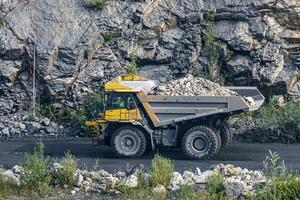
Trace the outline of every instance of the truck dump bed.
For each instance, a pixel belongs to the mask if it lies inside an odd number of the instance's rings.
[[[228,89],[238,92],[239,96],[168,96],[146,95],[146,100],[151,106],[158,123],[155,126],[157,127],[172,124],[178,122],[202,117],[217,114],[223,113],[232,114],[240,112],[244,112],[256,110],[262,105],[264,101],[264,97],[259,91],[256,87],[228,87]]]

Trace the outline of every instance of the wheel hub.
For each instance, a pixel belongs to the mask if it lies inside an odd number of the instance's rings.
[[[136,143],[135,138],[134,138],[130,136],[126,136],[122,138],[121,141],[121,145],[123,149],[127,151],[131,151],[135,149],[136,147]]]
[[[202,151],[206,148],[207,144],[205,140],[206,139],[200,138],[202,137],[198,137],[196,138],[195,138],[193,142],[193,146],[196,150],[201,151]]]

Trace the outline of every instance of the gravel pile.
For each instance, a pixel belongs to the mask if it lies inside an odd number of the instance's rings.
[[[188,75],[183,78],[171,81],[169,83],[158,86],[153,92],[153,94],[158,95],[162,95],[179,96],[183,95],[184,96],[238,96],[238,94],[237,93],[219,85],[219,84],[213,82],[203,78],[193,77],[192,75]]]

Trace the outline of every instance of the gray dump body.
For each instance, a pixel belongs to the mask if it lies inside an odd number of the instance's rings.
[[[226,113],[229,115],[240,112],[244,112],[256,110],[262,105],[264,101],[264,97],[259,91],[256,87],[228,87],[228,89],[238,92],[239,96],[166,96],[148,95],[147,100],[150,104],[158,120],[158,126],[162,126],[176,123],[177,122],[203,117],[216,114]],[[244,99],[244,97],[251,97],[255,101],[251,104]]]

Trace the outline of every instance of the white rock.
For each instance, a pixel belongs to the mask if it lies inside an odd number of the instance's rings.
[[[179,172],[173,172],[173,174],[170,181],[170,184],[173,186],[177,185],[181,185],[184,181],[183,177],[182,176]]]
[[[124,183],[124,185],[128,187],[133,188],[138,186],[138,179],[135,175],[131,175],[127,177],[126,176]]]
[[[201,171],[200,168],[196,167],[196,170],[195,175],[201,175]]]
[[[166,190],[165,186],[164,186],[160,184],[158,184],[158,185],[154,187],[152,191],[154,195],[162,197],[163,196],[165,196],[167,191]]]
[[[71,192],[71,195],[75,195],[76,193],[75,189],[74,191],[73,189]]]
[[[173,191],[175,191],[180,189],[180,186],[178,185],[170,185],[166,188],[168,188],[168,190]]]
[[[16,165],[12,168],[13,173],[18,174],[22,174],[24,170],[23,167]]]
[[[232,177],[228,178],[225,181],[226,195],[230,197],[238,198],[242,195],[250,191],[247,190],[247,184],[243,181],[238,180]]]
[[[184,171],[183,176],[183,178],[188,178],[186,177],[193,178],[194,177],[194,173],[190,171]]]
[[[209,177],[214,174],[214,172],[210,170],[208,170],[203,172],[199,175],[195,175],[193,178],[194,182],[198,184],[205,183],[207,182],[208,177]]]

